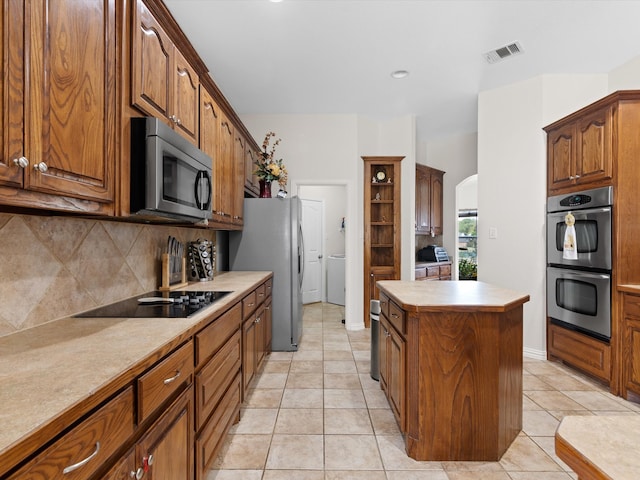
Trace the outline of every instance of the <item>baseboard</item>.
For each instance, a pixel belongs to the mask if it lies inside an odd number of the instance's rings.
[[[527,358],[529,358],[541,360],[546,360],[547,358],[547,354],[546,350],[538,350],[525,347],[523,349],[523,356]]]

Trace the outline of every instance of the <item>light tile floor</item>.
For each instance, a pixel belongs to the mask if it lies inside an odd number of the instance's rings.
[[[273,352],[266,361],[241,411],[241,421],[234,426],[217,460],[207,476],[207,480],[550,480],[565,480],[578,477],[554,454],[554,433],[561,418],[566,415],[640,414],[640,406],[612,395],[601,385],[559,364],[524,358],[523,430],[499,462],[416,462],[405,455],[403,440],[391,411],[378,383],[370,378],[370,329],[348,333],[341,322],[344,312],[342,307],[329,304],[305,305],[303,338],[298,353]]]

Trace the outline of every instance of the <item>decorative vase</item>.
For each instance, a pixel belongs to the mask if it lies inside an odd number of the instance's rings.
[[[263,179],[259,180],[260,191],[259,198],[271,198],[271,182]]]

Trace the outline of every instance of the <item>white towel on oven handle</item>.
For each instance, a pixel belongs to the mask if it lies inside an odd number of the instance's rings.
[[[569,260],[578,260],[578,253],[576,241],[576,233],[574,225],[575,219],[573,215],[569,212],[565,218],[565,222],[567,226],[565,232],[563,244],[563,258]]]

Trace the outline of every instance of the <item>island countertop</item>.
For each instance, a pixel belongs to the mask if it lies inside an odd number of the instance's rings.
[[[439,281],[435,282],[387,280],[376,283],[405,311],[424,312],[452,312],[459,311],[504,312],[529,301],[529,295],[500,287],[485,282],[471,281]]]
[[[640,443],[640,416],[565,416],[560,423],[555,435],[556,453],[564,461],[582,478],[596,478],[622,480],[637,479],[640,468],[640,456],[638,450]]]

